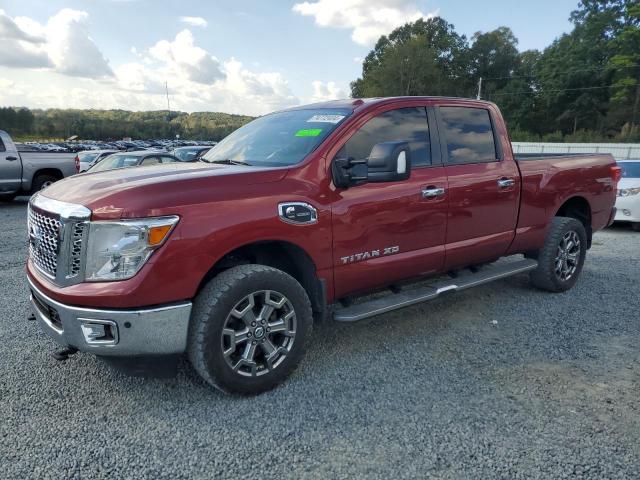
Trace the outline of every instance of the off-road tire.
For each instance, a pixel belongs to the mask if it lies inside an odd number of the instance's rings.
[[[583,224],[579,221],[575,219],[567,217],[554,217],[549,228],[543,247],[540,250],[529,256],[538,260],[538,267],[530,273],[530,279],[534,286],[541,289],[552,292],[562,292],[568,290],[574,286],[582,270],[586,256],[587,246],[587,237]],[[562,239],[570,232],[575,232],[580,242],[579,249],[579,253],[573,274],[564,281],[556,272],[556,263],[559,253],[559,249]]]
[[[272,389],[284,381],[296,368],[303,357],[312,332],[312,309],[307,293],[295,279],[283,271],[263,265],[249,264],[234,267],[224,271],[208,282],[195,299],[191,316],[187,349],[189,360],[196,371],[205,381],[225,393],[245,395],[255,395]],[[291,349],[278,366],[259,376],[242,376],[229,366],[223,352],[221,339],[227,318],[238,302],[248,295],[260,290],[270,290],[281,293],[287,298],[295,311],[296,323],[296,333]]]

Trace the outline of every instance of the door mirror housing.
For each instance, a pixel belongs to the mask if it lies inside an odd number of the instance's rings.
[[[368,158],[364,159],[342,158],[335,158],[332,165],[333,182],[339,188],[344,188],[365,183],[376,183],[400,181],[409,179],[411,170],[410,145],[404,141],[395,141],[393,142],[384,142],[374,145]]]

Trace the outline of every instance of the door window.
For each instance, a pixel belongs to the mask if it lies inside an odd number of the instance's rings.
[[[489,111],[481,108],[457,107],[440,107],[440,111],[447,148],[449,164],[459,164],[493,162],[497,161],[497,156],[494,136]]]
[[[431,165],[431,153],[426,109],[422,107],[412,107],[393,110],[383,113],[371,119],[353,135],[341,149],[337,156],[341,158],[350,157],[356,159],[363,159],[369,156],[374,145],[381,142],[402,141],[408,141],[411,153],[411,164],[415,167]]]

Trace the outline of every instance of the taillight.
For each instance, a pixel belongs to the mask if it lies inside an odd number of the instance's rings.
[[[611,174],[612,180],[617,186],[617,183],[621,180],[622,176],[622,168],[617,165],[613,165],[615,166],[611,166]]]
[[[80,162],[79,157],[77,154],[74,159],[75,163],[75,167],[76,173],[79,173],[80,171]]]

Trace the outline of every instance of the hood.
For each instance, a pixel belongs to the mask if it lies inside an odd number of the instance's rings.
[[[237,193],[248,186],[279,181],[286,176],[287,168],[237,166],[233,165],[219,165],[197,162],[193,163],[176,163],[116,169],[102,172],[77,174],[55,183],[42,192],[42,195],[56,200],[83,205],[92,210],[95,218],[118,218],[144,215],[150,212],[185,205],[213,201],[219,196],[223,197],[231,192]]]

